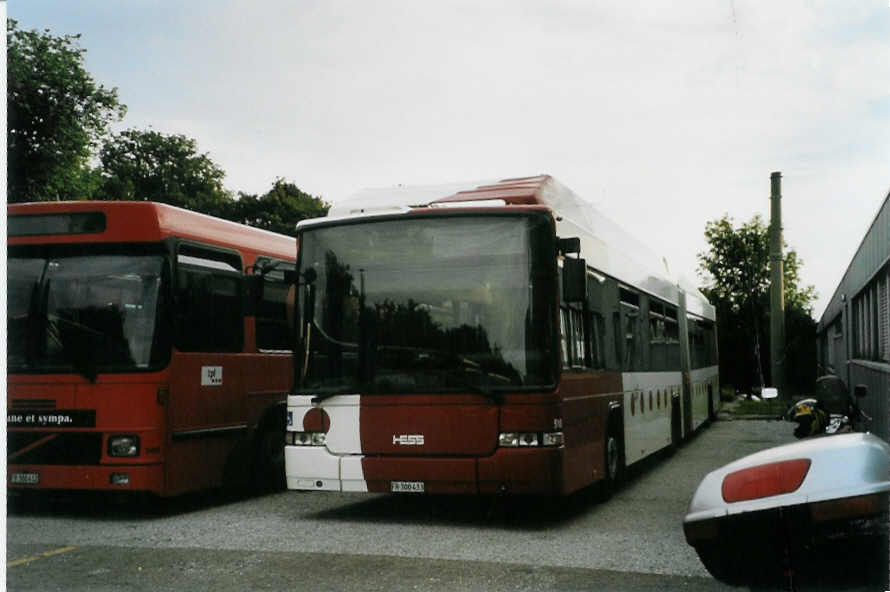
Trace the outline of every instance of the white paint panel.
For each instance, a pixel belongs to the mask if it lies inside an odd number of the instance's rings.
[[[330,419],[330,429],[327,435],[327,447],[333,454],[358,454],[362,452],[361,447],[359,417],[360,419],[360,395],[338,395],[320,403],[319,407],[325,410]]]
[[[288,414],[291,422],[287,427],[287,431],[302,431],[306,413],[315,408],[322,408],[330,419],[330,428],[326,435],[326,447],[285,446],[285,467],[288,489],[299,489],[339,491],[367,491],[367,485],[365,481],[359,455],[341,456],[345,454],[360,453],[359,409],[360,395],[337,395],[313,405],[310,395],[290,395],[288,399]]]
[[[312,408],[310,401],[310,397],[306,396],[297,396],[289,395],[287,401],[287,414],[288,422],[286,426],[286,431],[303,431],[304,419],[305,414]]]
[[[293,431],[303,431],[303,418],[310,409],[317,407],[323,409],[327,414],[330,420],[330,428],[326,436],[327,447],[333,454],[361,454],[361,446],[359,426],[360,403],[360,395],[337,395],[318,404],[311,404],[312,396],[302,395],[293,395],[288,397],[288,410],[291,414],[293,424],[286,429]]]
[[[708,367],[697,369],[690,372],[690,379],[692,399],[692,429],[694,430],[701,426],[708,418],[708,386],[710,385],[714,394],[715,412],[719,398],[719,390],[718,377],[719,369],[717,365]]]
[[[340,464],[342,487],[342,491],[363,492],[368,492],[367,483],[364,478],[361,460],[364,456],[345,456],[340,459]]]
[[[288,489],[298,489],[340,491],[340,480],[339,457],[330,454],[324,447],[285,446],[285,468],[287,485]]]
[[[678,390],[682,382],[682,374],[678,372],[639,372],[622,374],[624,394],[623,408],[625,432],[625,463],[629,465],[671,444],[671,414],[670,403],[672,390]],[[651,391],[654,403],[661,392],[661,407],[656,403],[649,410],[649,395]],[[645,405],[645,410],[641,412],[640,405],[641,397]]]

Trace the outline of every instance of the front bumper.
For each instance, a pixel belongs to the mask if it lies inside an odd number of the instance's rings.
[[[76,490],[150,492],[159,495],[163,493],[164,479],[163,465],[159,464],[82,466],[32,465],[9,465],[7,471],[7,485],[9,489],[30,490]],[[13,476],[19,474],[37,474],[38,482],[33,484],[13,483]],[[126,475],[128,483],[120,483],[122,477],[117,478],[118,483],[112,484],[112,475]]]
[[[565,493],[565,486],[563,477],[564,448],[499,448],[490,456],[477,458],[471,457],[374,456],[356,455],[334,455],[324,447],[285,446],[286,477],[288,489],[354,492],[393,492],[392,482],[412,482],[423,483],[423,492],[434,494],[496,494],[500,493],[546,495]]]

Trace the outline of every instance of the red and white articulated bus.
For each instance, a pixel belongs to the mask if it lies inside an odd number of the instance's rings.
[[[295,239],[161,204],[145,202],[54,202],[8,205],[8,415],[8,488],[13,489],[103,490],[145,492],[167,496],[229,483],[244,485],[252,478],[265,486],[284,481],[281,447],[287,393],[293,388],[292,323],[288,321],[286,270],[292,274],[296,255]],[[244,298],[249,283],[260,300]]]
[[[297,265],[298,344],[295,350],[297,386],[288,398],[285,458],[287,487],[302,490],[484,494],[568,494],[598,481],[610,487],[627,466],[684,439],[713,413],[719,392],[714,308],[690,285],[669,275],[665,261],[631,238],[548,175],[482,184],[367,191],[325,217],[298,224],[299,255]]]

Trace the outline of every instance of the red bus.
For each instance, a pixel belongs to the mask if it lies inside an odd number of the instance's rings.
[[[246,485],[250,480],[268,486],[281,483],[284,406],[293,382],[291,356],[292,322],[288,322],[286,275],[293,270],[296,253],[295,239],[165,205],[146,202],[54,202],[8,205],[8,380],[8,488],[13,489],[49,489],[135,491],[167,496],[227,484]],[[261,298],[244,297],[249,284]]]
[[[682,440],[708,418],[719,401],[714,308],[688,283],[669,274],[664,260],[630,237],[548,175],[482,184],[366,191],[324,217],[298,224],[300,251],[297,264],[298,344],[295,349],[297,386],[288,398],[285,455],[287,487],[302,490],[487,494],[568,494],[599,481],[611,487],[625,467]]]

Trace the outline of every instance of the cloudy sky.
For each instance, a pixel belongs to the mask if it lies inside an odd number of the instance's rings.
[[[596,0],[212,1],[166,2],[139,0],[10,0],[7,13],[24,28],[49,28],[54,34],[81,33],[88,67],[98,82],[117,88],[129,111],[119,129],[134,127],[189,135],[227,172],[226,187],[235,191],[263,193],[277,176],[287,177],[308,192],[335,202],[362,188],[500,178],[550,173],[667,258],[674,269],[694,278],[706,222],[728,213],[739,223],[758,213],[769,218],[769,173],[783,172],[785,238],[804,260],[803,281],[817,286],[816,316],[820,315],[890,188],[890,10],[886,1],[726,0],[623,2]]]

